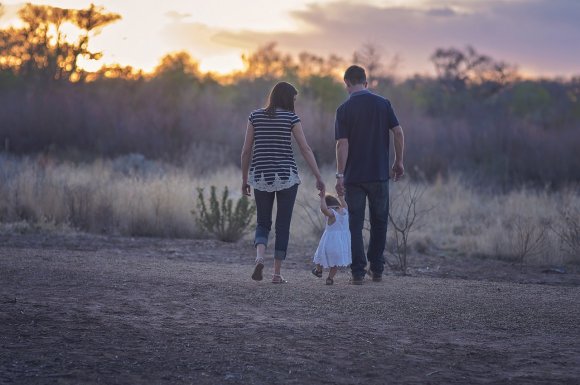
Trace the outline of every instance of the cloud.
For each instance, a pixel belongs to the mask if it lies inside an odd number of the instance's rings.
[[[166,12],[165,15],[166,16],[172,20],[174,22],[179,22],[192,16],[190,13],[183,13],[176,11],[168,11],[170,12]]]
[[[444,17],[449,17],[456,16],[457,12],[452,8],[448,7],[442,7],[440,8],[433,8],[428,10],[427,13],[429,16]]]
[[[13,22],[18,19],[18,12],[26,3],[14,4],[3,4],[0,2],[2,5],[0,8],[0,26],[6,24],[4,23],[9,23]]]
[[[169,24],[163,28],[162,33],[166,41],[173,45],[172,49],[182,48],[190,51],[194,57],[202,57],[206,55],[218,55],[230,52],[232,47],[238,48],[246,45],[241,42],[237,42],[238,44],[233,46],[219,40],[219,36],[223,31],[219,28],[215,28],[199,22],[185,22],[177,21]]]
[[[364,44],[373,44],[384,52],[385,59],[398,54],[402,59],[401,72],[407,74],[415,72],[432,72],[432,66],[428,57],[438,48],[474,46],[478,51],[519,66],[525,70],[548,75],[560,74],[567,75],[578,73],[577,64],[580,60],[580,50],[576,49],[580,36],[580,3],[576,0],[508,0],[440,1],[433,0],[423,8],[411,7],[388,7],[342,1],[324,4],[311,4],[305,9],[291,12],[298,27],[294,32],[233,31],[213,28],[196,23],[175,23],[166,31],[174,37],[188,36],[188,45],[206,53],[234,48],[250,50],[271,41],[277,42],[280,50],[296,54],[305,51],[324,56],[334,53],[347,59]]]

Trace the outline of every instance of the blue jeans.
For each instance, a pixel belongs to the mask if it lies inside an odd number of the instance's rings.
[[[387,230],[389,207],[389,198],[388,181],[370,182],[349,184],[345,185],[345,199],[348,205],[349,215],[349,226],[351,234],[351,242],[352,260],[351,269],[353,277],[362,278],[365,274],[367,259],[370,263],[370,269],[377,274],[382,274],[384,270],[384,265],[385,261],[383,253],[385,248]],[[370,237],[367,254],[365,258],[365,254],[362,230],[363,230],[367,197],[368,198],[370,218]]]
[[[267,192],[254,189],[254,194],[257,211],[257,222],[254,245],[262,244],[267,247],[269,234],[271,229],[272,221],[272,213],[274,200],[276,197],[277,205],[277,210],[275,228],[275,240],[274,259],[285,260],[289,238],[291,218],[299,184],[297,184],[289,188],[280,191],[272,192]]]

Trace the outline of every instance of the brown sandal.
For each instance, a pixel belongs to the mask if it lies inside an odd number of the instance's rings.
[[[288,282],[279,274],[273,274],[272,281],[272,283],[277,284],[283,284]]]
[[[326,280],[326,285],[333,285],[333,278],[328,277]]]

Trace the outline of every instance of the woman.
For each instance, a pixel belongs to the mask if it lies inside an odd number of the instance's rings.
[[[280,272],[282,263],[286,256],[289,237],[291,217],[300,181],[292,149],[291,137],[294,136],[301,153],[316,179],[316,188],[324,193],[325,187],[312,151],[306,140],[299,118],[294,112],[294,107],[297,91],[290,83],[280,82],[273,87],[269,97],[268,107],[253,111],[250,115],[241,156],[242,178],[242,193],[250,197],[253,186],[257,212],[257,224],[255,234],[256,259],[252,279],[259,281],[263,279],[264,258],[272,222],[272,210],[275,197],[277,202],[277,211],[275,227],[274,270],[272,283],[286,283]]]

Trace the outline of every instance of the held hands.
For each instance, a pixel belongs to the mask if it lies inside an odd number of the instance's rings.
[[[316,185],[316,187],[319,191],[319,196],[324,196],[325,194],[325,185],[321,178],[317,178]],[[321,194],[323,195],[320,195]]]

